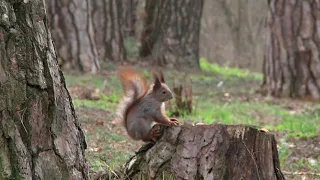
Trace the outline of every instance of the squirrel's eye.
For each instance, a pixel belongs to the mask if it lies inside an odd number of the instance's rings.
[[[166,91],[164,91],[161,93],[166,94]]]

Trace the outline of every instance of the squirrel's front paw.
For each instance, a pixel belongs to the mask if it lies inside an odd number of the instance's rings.
[[[170,124],[176,126],[180,125],[179,121],[175,118],[170,118]]]

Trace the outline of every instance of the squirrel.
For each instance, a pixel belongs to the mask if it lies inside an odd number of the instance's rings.
[[[164,102],[165,102],[173,98],[173,94],[165,82],[162,72],[160,70],[160,76],[154,75],[154,84],[151,84],[148,89],[147,86],[146,79],[136,72],[130,67],[124,67],[119,69],[118,70],[118,75],[120,78],[123,90],[124,90],[124,95],[123,99],[120,103],[118,109],[117,114],[123,122],[128,134],[132,139],[137,140],[141,140],[145,142],[155,142],[157,137],[160,136],[160,132],[158,128],[154,128],[154,125],[158,123],[160,124],[177,126],[179,123],[177,119],[173,118],[168,118],[165,114],[165,109]]]

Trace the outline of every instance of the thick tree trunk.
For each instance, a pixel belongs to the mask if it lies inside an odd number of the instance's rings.
[[[141,47],[140,53],[142,57],[151,56],[151,59],[159,65],[165,65],[174,66],[177,68],[199,68],[199,44],[200,22],[203,6],[203,0],[194,1],[192,0],[167,0],[163,1],[159,0],[147,0],[146,3],[145,10],[147,14],[144,30],[142,34]]]
[[[124,37],[135,36],[135,29],[136,17],[136,13],[138,2],[138,0],[122,0],[121,3],[121,10],[122,8],[121,17],[122,29],[122,33]]]
[[[84,150],[86,147],[85,138],[76,117],[71,99],[66,87],[63,75],[59,68],[48,25],[44,2],[40,0],[26,1],[18,1],[0,0],[0,109],[0,179],[41,179],[45,180],[56,179],[88,179],[87,173],[88,171],[84,154]]]
[[[310,95],[314,98],[320,98],[320,58],[319,54],[320,44],[320,30],[319,26],[316,22],[320,20],[319,10],[320,6],[319,2],[315,0],[307,1],[308,0],[299,1],[269,0],[269,6],[268,19],[267,21],[269,30],[267,38],[267,46],[263,69],[264,75],[263,87],[269,95],[278,97],[283,95],[292,97],[299,96],[306,96]]]
[[[47,0],[47,5],[51,31],[54,42],[61,64],[64,66],[86,72],[91,72],[95,73],[100,67],[98,59],[98,55],[94,38],[94,34],[92,25],[91,8],[91,0]]]
[[[126,53],[124,47],[122,27],[127,27],[122,24],[122,4],[123,0],[91,0],[92,6],[93,26],[95,37],[95,41],[97,44],[98,53],[100,58],[104,59],[106,61],[122,61],[126,59]]]
[[[237,125],[239,126],[229,125],[214,124],[212,125],[198,125],[194,126],[186,125],[178,127],[162,127],[164,133],[154,145],[150,144],[145,145],[137,151],[135,155],[125,164],[125,168],[122,173],[118,172],[118,177],[113,174],[96,176],[117,179],[192,179],[197,180],[228,179],[233,180],[246,179],[269,180],[280,180],[285,179],[280,169],[276,142],[274,136],[263,131],[260,131],[252,127]]]

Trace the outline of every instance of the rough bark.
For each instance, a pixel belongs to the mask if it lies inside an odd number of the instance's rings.
[[[267,47],[265,55],[263,70],[264,76],[262,87],[269,95],[277,97],[282,96],[288,96],[292,97],[303,96],[310,96],[317,99],[320,99],[320,58],[319,54],[320,44],[320,25],[318,22],[320,19],[319,7],[320,9],[319,1],[313,0],[294,1],[282,0],[278,1],[274,0],[270,0],[268,6],[269,7],[267,24],[268,23]]]
[[[119,0],[91,0],[92,6],[93,26],[95,37],[95,41],[97,44],[98,53],[100,58],[106,61],[118,61],[116,62],[122,61],[126,59],[126,54],[124,46],[122,27],[127,27],[122,24],[122,15],[123,17],[122,10],[122,3],[125,1]]]
[[[135,36],[135,24],[137,19],[136,18],[136,13],[138,2],[138,0],[122,0],[121,3],[121,7],[122,11],[121,14],[121,18],[122,30],[121,30],[124,37],[133,36]]]
[[[215,179],[266,179],[270,180],[275,179],[285,179],[280,170],[280,167],[275,139],[273,135],[250,127],[240,125],[238,126],[215,124],[213,125],[202,125],[190,126],[170,127],[164,130],[163,136],[153,145],[147,144],[136,153],[125,165],[125,173],[124,177],[128,179],[162,179],[204,179],[208,180]]]
[[[148,57],[158,65],[166,65],[173,66],[177,68],[192,68],[196,69],[199,68],[199,47],[200,21],[202,14],[203,4],[203,0],[194,1],[192,0],[167,0],[163,1],[159,0],[147,0],[145,5],[146,17],[144,31],[142,32],[142,36],[140,54],[143,57]]]
[[[96,46],[94,39],[94,35],[92,23],[91,8],[91,0],[46,0],[49,17],[51,31],[54,42],[57,52],[58,56],[63,67],[76,69],[82,71],[87,72],[91,72],[95,73],[100,67],[98,59],[98,54]]]
[[[59,68],[48,24],[44,2],[40,0],[24,1],[0,0],[0,120],[0,179],[41,179],[45,180],[56,179],[88,179],[87,172],[88,171],[84,154],[84,150],[86,146],[84,135],[77,120],[71,99],[66,87],[63,75]]]

